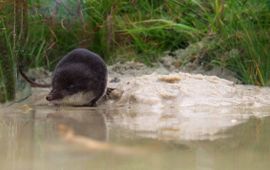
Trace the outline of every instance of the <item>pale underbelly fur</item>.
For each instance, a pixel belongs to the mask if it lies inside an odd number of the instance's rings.
[[[85,105],[90,103],[94,98],[95,97],[92,91],[90,92],[80,92],[69,96],[65,96],[63,99],[51,101],[53,104],[62,105]]]

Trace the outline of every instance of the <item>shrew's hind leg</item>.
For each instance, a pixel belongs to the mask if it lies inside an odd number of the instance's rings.
[[[96,103],[101,97],[102,96],[98,96],[96,97],[87,104],[86,105],[90,107],[95,107],[98,105]]]
[[[93,99],[89,104],[89,107],[96,107],[97,106],[96,102],[97,100],[94,101]]]
[[[103,96],[101,95],[99,95],[99,96],[90,101],[88,104],[84,105],[85,106],[92,107],[96,107],[97,106],[96,102]],[[111,93],[111,92],[116,89],[112,88],[107,88],[106,91],[105,95],[102,97],[105,97],[105,100],[109,98],[108,97]]]

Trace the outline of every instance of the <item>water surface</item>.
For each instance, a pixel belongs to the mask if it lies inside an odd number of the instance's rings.
[[[70,107],[38,106],[34,107],[22,104],[18,104],[10,107],[2,107],[0,111],[0,169],[19,170],[49,170],[72,170],[76,169],[115,170],[176,170],[180,169],[191,170],[264,170],[270,168],[270,122],[270,108],[252,110],[243,108],[230,109],[226,111],[219,108],[188,108],[180,113],[170,109],[159,112],[140,108],[140,109],[129,106],[88,108]],[[73,130],[75,137],[83,137],[83,139],[109,144],[109,148],[90,148],[77,142],[72,142],[61,135],[59,127],[63,125]],[[125,148],[128,152],[117,151]]]

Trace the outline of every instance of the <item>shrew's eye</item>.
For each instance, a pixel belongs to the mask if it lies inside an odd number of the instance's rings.
[[[71,90],[71,91],[75,89],[77,87],[73,84],[69,84],[71,85],[67,86],[67,90]]]

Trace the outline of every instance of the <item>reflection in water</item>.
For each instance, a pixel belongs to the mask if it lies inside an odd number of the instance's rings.
[[[270,168],[270,163],[269,159],[270,155],[270,116],[270,109],[256,110],[237,109],[229,108],[225,109],[219,108],[187,108],[180,111],[182,112],[175,112],[172,108],[158,112],[153,112],[140,108],[80,108],[64,107],[60,108],[49,106],[51,107],[40,107],[24,112],[17,108],[14,110],[3,110],[0,114],[0,169],[19,170],[37,170],[57,169],[74,170],[72,169],[117,170],[135,169],[142,170],[176,170],[180,169],[197,170],[206,170],[227,169],[264,170]],[[78,145],[74,145],[67,142],[60,137],[57,129],[59,125],[64,125],[72,129],[78,135],[101,141],[105,141],[120,146],[136,146],[146,151],[144,155],[122,155],[111,152],[90,151]]]
[[[107,139],[107,135],[106,126],[105,122],[104,117],[102,114],[95,112],[90,112],[87,110],[81,110],[77,113],[76,110],[70,110],[72,111],[67,111],[51,113],[47,115],[48,120],[46,121],[51,121],[48,123],[55,125],[56,130],[58,125],[64,125],[73,130],[76,135],[78,135],[88,137],[97,140],[103,141]]]
[[[96,140],[103,141],[107,141],[107,129],[103,115],[95,111],[85,109],[68,108],[70,109],[57,109],[57,111],[46,109],[37,110],[35,114],[31,109],[29,114],[17,111],[7,111],[7,113],[0,114],[0,148],[1,152],[0,157],[0,169],[41,169],[39,168],[46,169],[51,168],[51,164],[48,165],[48,162],[63,161],[70,161],[69,153],[83,152],[83,149],[76,148],[80,150],[72,149],[71,150],[68,144],[63,142],[59,136],[58,127],[60,125],[64,125],[73,130],[75,134],[91,138]]]
[[[163,108],[158,111],[148,106],[136,105],[131,108],[118,108],[114,109],[113,115],[109,122],[111,127],[112,126],[119,129],[128,130],[127,135],[135,132],[136,135],[144,137],[170,141],[189,140],[213,140],[222,137],[227,137],[223,134],[219,133],[233,126],[243,123],[253,116],[262,117],[269,115],[269,109],[260,109],[255,110],[236,107],[205,107],[201,106],[193,107],[184,107],[180,110],[171,107]]]
[[[228,130],[224,133],[231,137],[216,140],[212,141],[202,141],[193,143],[194,146],[198,146],[202,149],[197,149],[197,159],[198,167],[208,167],[208,169],[231,169],[260,170],[269,169],[270,165],[269,156],[270,158],[270,134],[269,136],[270,128],[270,116],[263,119],[260,119],[253,117],[243,124],[237,126]],[[204,164],[205,159],[208,163],[211,162],[211,164]]]
[[[32,160],[34,156],[34,131],[33,127],[34,127],[33,115],[31,112],[28,116],[18,117],[11,117],[13,116],[7,117],[0,117],[0,152],[1,150],[0,159],[0,169],[32,169],[32,162],[27,160]],[[19,162],[23,162],[22,164]]]

